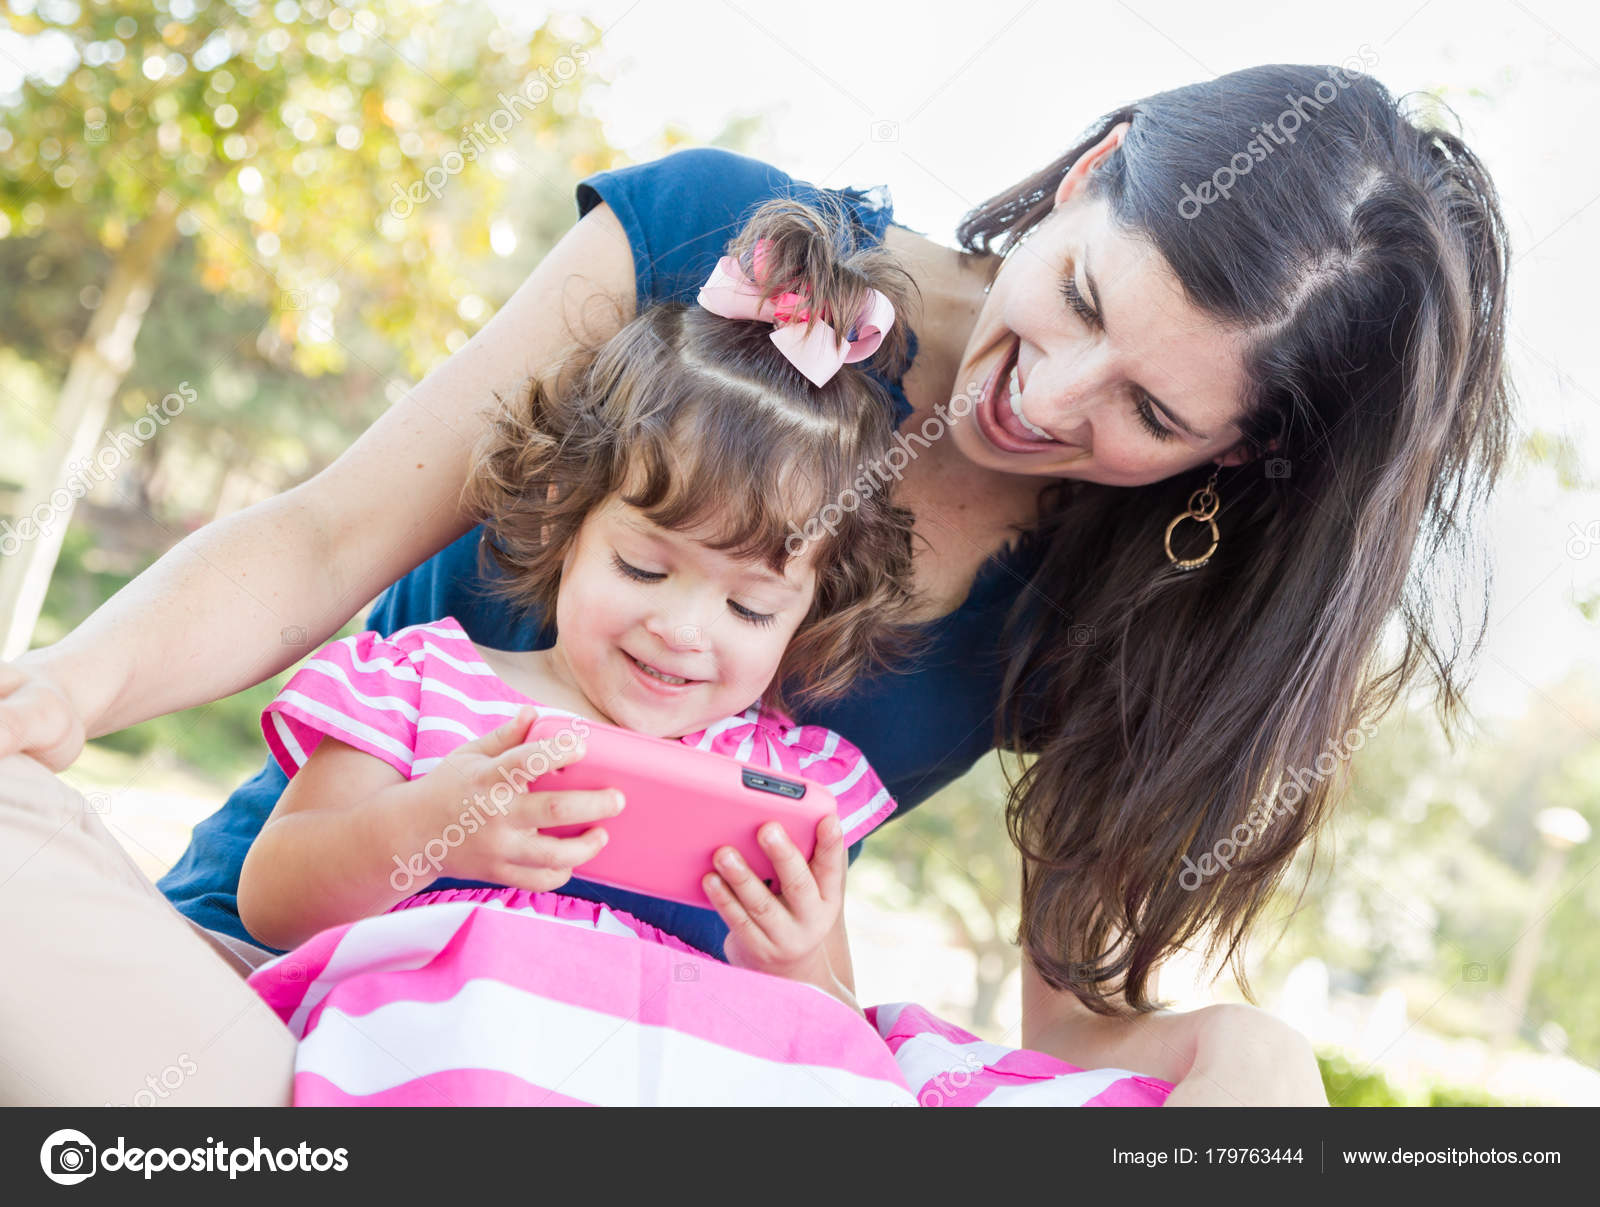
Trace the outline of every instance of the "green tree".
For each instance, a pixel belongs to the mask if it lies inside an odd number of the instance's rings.
[[[385,343],[400,343],[414,377],[463,343],[492,309],[457,273],[459,261],[488,253],[505,181],[523,171],[512,137],[581,142],[591,169],[610,165],[611,152],[578,101],[596,31],[587,23],[554,19],[528,37],[511,35],[481,6],[393,0],[348,6],[317,0],[271,4],[190,0],[35,5],[11,0],[7,24],[28,40],[29,69],[17,93],[0,101],[0,238],[64,240],[97,253],[105,275],[93,288],[93,314],[69,353],[42,455],[17,507],[17,553],[0,565],[0,615],[9,618],[0,655],[13,657],[28,645],[75,498],[82,493],[118,388],[133,364],[135,343],[170,254],[179,240],[192,240],[199,282],[209,294],[254,304],[264,317],[258,342],[267,355],[308,375],[343,372],[353,363],[386,363]],[[155,399],[189,398],[170,380]]]

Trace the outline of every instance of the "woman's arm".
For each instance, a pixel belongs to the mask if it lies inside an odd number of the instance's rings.
[[[635,283],[631,249],[621,225],[607,206],[599,205],[575,225],[477,335],[374,423],[331,467],[286,493],[197,530],[137,577],[62,640],[0,668],[0,755],[30,751],[58,770],[73,761],[85,739],[230,694],[268,678],[332,635],[384,587],[441,549],[470,525],[457,506],[470,455],[495,394],[512,395],[535,373],[552,374],[580,340],[599,343],[615,332],[634,313]],[[299,640],[285,643],[286,628]]]
[[[1314,1054],[1306,1038],[1270,1014],[1248,1005],[1224,1004],[1184,1013],[1160,1011],[1132,1017],[1108,1017],[1091,1012],[1069,991],[1051,989],[1024,957],[1022,970],[1023,1045],[1084,1068],[1121,1068],[1172,1082],[1177,1086],[1166,1102],[1171,1106],[1327,1106],[1326,1097]]]

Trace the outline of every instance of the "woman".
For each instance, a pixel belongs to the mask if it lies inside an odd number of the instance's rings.
[[[955,253],[896,225],[872,197],[846,193],[864,227],[906,262],[923,295],[912,368],[892,388],[909,454],[895,490],[918,521],[917,585],[930,601],[931,650],[911,674],[866,680],[841,704],[798,718],[852,734],[905,810],[995,747],[1038,754],[1007,802],[1011,832],[1023,851],[1024,1043],[1082,1066],[1114,1064],[1182,1083],[1173,1101],[1289,1101],[1316,1100],[1308,1054],[1262,1017],[1233,1009],[1179,1016],[1151,1011],[1159,961],[1208,929],[1230,955],[1334,795],[1341,767],[1320,768],[1328,745],[1382,712],[1427,661],[1447,720],[1460,705],[1459,649],[1433,632],[1435,601],[1457,605],[1422,564],[1465,538],[1503,460],[1510,395],[1501,373],[1506,244],[1488,174],[1457,137],[1411,124],[1377,82],[1336,68],[1267,65],[1160,94],[1112,112],[1055,162],[966,217]],[[387,592],[367,623],[382,631],[452,612],[486,645],[529,649],[550,635],[483,604],[473,590],[475,541],[455,505],[486,398],[558,369],[574,342],[605,338],[641,299],[674,296],[703,280],[718,241],[749,204],[798,185],[764,164],[705,150],[594,178],[579,187],[581,219],[491,322],[316,480],[190,537],[56,646],[28,654],[0,685],[3,745],[61,768],[90,735],[238,690],[284,668],[302,651],[280,632],[319,644],[389,580],[437,553]],[[266,770],[196,831],[195,846],[163,885],[192,921],[240,945],[233,895],[244,851],[282,785]],[[718,938],[700,910],[648,920],[702,947]],[[1396,618],[1404,645],[1387,659],[1378,636]],[[1273,1083],[1228,1079],[1254,1060]]]

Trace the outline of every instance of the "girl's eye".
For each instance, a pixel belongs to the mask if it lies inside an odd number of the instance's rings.
[[[775,620],[775,614],[763,614],[755,612],[729,599],[729,606],[735,615],[748,622],[763,627],[771,625]]]
[[[1153,407],[1148,398],[1142,394],[1137,396],[1134,409],[1137,416],[1148,432],[1157,440],[1171,440],[1175,434],[1158,420]]]
[[[613,552],[612,561],[615,569],[626,577],[639,582],[651,583],[660,581],[666,577],[666,573],[652,572],[646,571],[632,565]]]
[[[632,580],[643,583],[654,583],[667,578],[667,573],[646,571],[627,562],[614,552],[611,559],[614,567],[619,573]],[[728,604],[731,611],[742,620],[755,625],[764,627],[775,623],[775,614],[761,614],[730,600]]]

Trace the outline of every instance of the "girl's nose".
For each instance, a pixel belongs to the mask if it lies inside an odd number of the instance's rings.
[[[697,652],[704,647],[705,635],[703,626],[699,619],[687,610],[680,609],[671,613],[660,611],[653,613],[646,622],[647,631],[669,649],[680,652]]]

